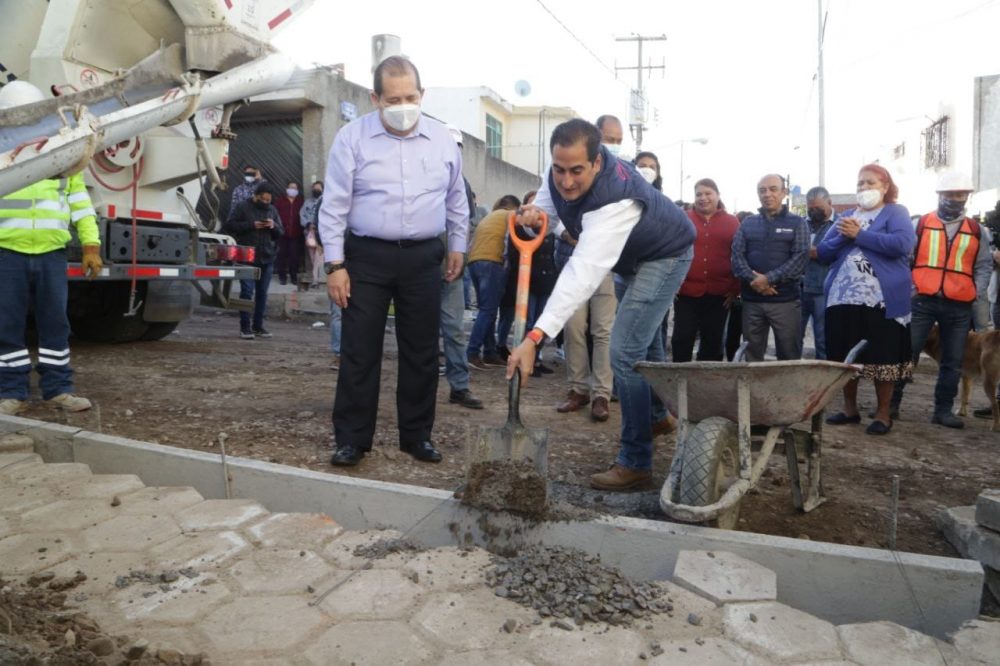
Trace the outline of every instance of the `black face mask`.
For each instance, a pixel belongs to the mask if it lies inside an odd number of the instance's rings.
[[[823,209],[813,208],[809,208],[807,212],[809,218],[812,222],[817,224],[821,224],[826,221],[827,217],[826,213]]]
[[[312,194],[314,198],[318,198],[322,196],[323,190],[321,189],[312,189]]]
[[[941,197],[939,198],[938,215],[942,220],[953,220],[961,216],[965,209],[965,203],[960,201],[952,200]]]
[[[270,206],[269,202],[268,204],[262,201],[256,200],[254,202],[254,206],[259,209],[263,210],[267,210]]]

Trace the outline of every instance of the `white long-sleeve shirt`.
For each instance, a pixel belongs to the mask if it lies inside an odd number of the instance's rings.
[[[613,266],[618,262],[630,233],[638,223],[643,212],[643,205],[632,199],[624,199],[583,215],[581,222],[582,230],[573,254],[561,272],[542,314],[535,323],[535,327],[541,329],[548,337],[555,337],[575,311],[591,297]],[[545,212],[555,223],[553,231],[558,237],[565,228],[553,204],[546,180],[538,191],[532,204]]]

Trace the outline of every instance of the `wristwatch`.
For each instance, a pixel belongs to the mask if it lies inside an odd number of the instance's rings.
[[[324,265],[324,270],[327,275],[329,275],[339,270],[347,268],[346,267],[344,262],[325,262]]]

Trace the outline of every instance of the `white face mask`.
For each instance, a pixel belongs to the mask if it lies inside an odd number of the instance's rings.
[[[401,104],[382,108],[382,116],[386,124],[393,129],[399,132],[405,132],[411,130],[416,124],[420,118],[421,110],[419,104]]]
[[[640,175],[651,185],[656,179],[657,175],[655,169],[648,167],[638,167],[637,170]]]
[[[294,188],[287,188],[286,191],[287,196],[293,198],[298,196],[299,192],[299,190]]]
[[[621,144],[616,144],[602,143],[603,146],[608,149],[612,156],[618,157],[620,153],[621,149]]]
[[[867,190],[862,190],[856,194],[856,201],[861,208],[867,210],[874,208],[882,202],[882,194],[879,190],[873,189],[869,189]]]
[[[245,183],[250,183],[254,182],[255,178],[254,176],[245,175],[244,178]]]

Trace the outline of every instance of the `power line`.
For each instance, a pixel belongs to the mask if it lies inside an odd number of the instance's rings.
[[[588,53],[606,70],[613,75],[616,75],[615,70],[605,62],[554,13],[540,0],[536,0],[539,5]]]

